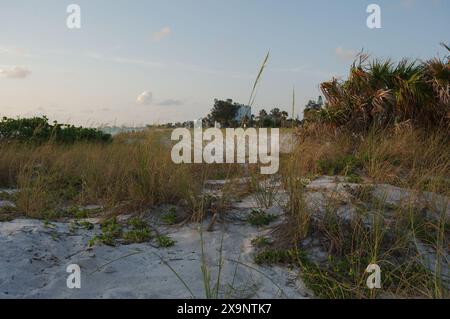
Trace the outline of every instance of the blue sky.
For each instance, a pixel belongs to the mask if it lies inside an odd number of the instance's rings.
[[[363,48],[373,56],[399,59],[403,57],[426,58],[445,54],[438,42],[449,42],[450,18],[450,0],[244,0],[163,0],[159,1],[91,0],[0,0],[0,115],[25,116],[47,114],[50,118],[84,125],[117,124],[137,125],[196,119],[209,111],[215,98],[231,98],[245,104],[248,100],[253,82],[265,54],[270,49],[271,55],[254,106],[254,114],[261,108],[269,109],[275,107],[290,111],[292,89],[295,85],[299,113],[307,101],[320,95],[318,84],[334,76],[345,77],[354,54]],[[71,2],[81,6],[81,29],[73,30],[66,28],[66,8]],[[382,29],[368,29],[366,7],[373,2],[381,6]]]

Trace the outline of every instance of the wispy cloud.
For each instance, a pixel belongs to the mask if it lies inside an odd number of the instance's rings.
[[[24,67],[18,66],[0,66],[0,77],[2,77],[10,79],[22,79],[27,77],[31,75],[31,71],[28,69]]]
[[[161,41],[161,40],[170,36],[172,32],[172,30],[170,27],[166,26],[167,27],[164,27],[160,30],[152,34],[152,39],[155,41]]]
[[[358,53],[356,50],[343,48],[344,47],[340,46],[335,49],[335,55],[340,59],[345,61],[354,59]]]

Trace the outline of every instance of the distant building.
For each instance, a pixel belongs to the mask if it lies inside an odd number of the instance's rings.
[[[234,120],[240,123],[246,116],[249,119],[251,119],[251,107],[246,105],[240,104],[239,103],[239,107],[236,113]]]

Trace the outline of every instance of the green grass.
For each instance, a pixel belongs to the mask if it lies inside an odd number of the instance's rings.
[[[176,212],[172,211],[169,212],[165,214],[161,217],[161,221],[165,224],[169,225],[173,225],[175,224],[177,220],[177,216]]]
[[[253,239],[252,239],[251,243],[254,247],[259,248],[265,247],[271,245],[272,243],[271,239],[267,237],[265,237],[259,236],[261,237],[257,237]]]
[[[256,254],[254,258],[255,263],[259,265],[265,264],[269,265],[280,264],[291,264],[296,263],[297,259],[298,252],[294,250],[285,250],[279,249],[277,250],[265,250]]]
[[[320,173],[330,175],[339,175],[341,174],[349,176],[355,176],[358,169],[362,169],[362,162],[357,158],[353,155],[345,155],[340,157],[325,159],[321,159],[317,161],[317,163]]]
[[[247,220],[251,225],[259,227],[262,226],[266,226],[268,225],[277,219],[277,216],[268,213],[262,210],[258,209],[256,210],[252,210],[249,215],[247,219]]]
[[[159,235],[155,237],[155,240],[159,247],[162,248],[166,248],[174,246],[176,243],[176,242],[166,235]]]
[[[118,242],[120,240],[127,244],[147,242],[152,238],[150,229],[147,223],[142,219],[138,217],[135,217],[128,220],[126,225],[122,226],[117,222],[117,218],[113,217],[104,221],[101,225],[101,234],[94,236],[91,240],[89,244],[91,246],[98,242],[107,245],[111,246],[115,246]]]
[[[101,234],[93,237],[89,242],[89,246],[93,246],[98,242],[110,246],[116,246],[116,240],[122,236],[122,227],[118,224],[116,216],[104,221],[101,225]]]
[[[151,232],[148,226],[147,222],[140,218],[135,217],[128,220],[128,230],[122,233],[122,238],[128,243],[140,243],[149,241],[151,238]]]

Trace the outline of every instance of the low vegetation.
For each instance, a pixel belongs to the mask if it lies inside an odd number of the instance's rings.
[[[317,112],[317,119],[322,122],[326,122],[345,127],[354,131],[366,131],[375,125],[384,127],[409,121],[415,125],[428,128],[444,126],[449,129],[450,101],[450,54],[443,58],[435,58],[425,61],[417,61],[405,59],[397,63],[391,60],[371,59],[367,54],[361,54],[352,66],[347,80],[341,81],[336,79],[320,84],[327,101],[325,107]]]
[[[51,124],[48,122],[48,118],[44,116],[45,117],[23,118],[14,119],[5,117],[0,121],[0,141],[19,141],[29,143],[42,144],[50,141],[63,144],[72,143],[83,141],[96,142],[110,142],[112,138],[110,134],[106,134],[97,129],[91,128],[76,127],[75,125],[57,123],[56,121]]]
[[[277,241],[281,248],[260,250],[255,257],[255,262],[268,264],[281,263],[298,266],[302,278],[318,297],[333,298],[419,297],[432,298],[450,298],[447,268],[450,239],[450,230],[447,211],[450,186],[450,125],[450,61],[448,56],[443,60],[435,59],[424,62],[409,62],[405,60],[397,64],[390,61],[370,60],[363,54],[351,68],[349,78],[344,81],[333,80],[322,84],[321,88],[327,100],[323,109],[309,111],[308,120],[296,133],[298,142],[294,151],[283,159],[282,166],[283,184],[289,196],[287,208],[288,218]],[[352,196],[342,196],[342,190],[329,190],[324,211],[315,210],[307,203],[309,191],[303,181],[311,180],[320,175],[339,175],[342,182],[362,184]],[[394,184],[414,194],[434,194],[431,202],[419,204],[411,194],[402,206],[393,205],[384,198],[373,198],[374,185]],[[369,290],[366,285],[366,266],[376,263],[382,268],[383,289]],[[445,196],[447,205],[438,204],[439,194]],[[431,264],[426,261],[427,257],[434,260]]]
[[[212,215],[212,224],[226,213],[231,201],[252,193],[260,208],[249,211],[246,222],[257,227],[268,226],[278,218],[267,212],[272,205],[282,205],[285,213],[272,238],[258,237],[252,240],[257,264],[284,264],[299,270],[299,274],[316,296],[326,298],[421,297],[446,299],[450,296],[443,272],[449,261],[450,226],[446,210],[432,201],[421,206],[412,200],[402,205],[396,205],[374,196],[374,186],[388,184],[419,193],[426,192],[450,198],[450,57],[425,61],[370,61],[368,56],[362,54],[351,67],[349,78],[344,81],[334,79],[321,85],[326,101],[323,108],[311,111],[303,125],[295,129],[296,144],[292,153],[282,155],[280,171],[282,195],[278,180],[252,176],[252,167],[239,165],[175,165],[170,158],[170,142],[164,130],[149,129],[144,132],[126,133],[112,137],[96,130],[79,128],[55,123],[51,126],[46,118],[22,119],[16,120],[4,118],[0,125],[0,187],[19,189],[14,195],[0,193],[0,200],[13,202],[15,206],[5,205],[0,208],[0,221],[20,216],[50,220],[69,217],[75,219],[72,229],[92,229],[93,225],[83,219],[97,215],[103,218],[100,233],[91,240],[90,245],[151,242],[162,248],[174,246],[175,242],[171,238],[152,229],[146,220],[136,217],[120,223],[118,216],[122,213],[148,213],[157,205],[167,204],[183,208],[191,219],[198,222]],[[327,204],[323,211],[313,210],[308,202],[308,185],[320,175],[329,175],[350,184],[347,197],[332,189],[322,201]],[[221,194],[202,192],[207,179],[230,179],[234,177],[249,177],[249,185],[241,188],[230,182],[224,185]],[[366,284],[366,266],[373,263],[379,264],[383,273],[383,290],[368,290]],[[164,225],[172,225],[180,222],[175,208],[159,218]],[[431,267],[424,262],[424,247],[432,251],[436,260]],[[287,116],[275,110],[272,115],[287,125]],[[277,203],[278,197],[287,194],[287,203]],[[84,205],[96,205],[102,209],[86,210]],[[218,284],[216,294],[207,286],[208,296],[218,296]],[[261,113],[258,121],[264,123],[268,115]],[[205,280],[209,284],[209,274],[203,269]],[[317,249],[327,258],[317,258]],[[350,217],[342,219],[342,210]]]
[[[251,225],[259,227],[268,225],[277,219],[278,218],[274,215],[268,213],[263,210],[260,209],[256,209],[251,211],[249,215],[247,220]]]
[[[159,204],[181,204],[189,209],[201,186],[193,167],[174,164],[170,158],[170,149],[156,132],[148,131],[144,138],[131,143],[119,138],[111,143],[105,144],[79,142],[69,145],[50,143],[38,145],[28,145],[18,142],[0,143],[0,187],[20,189],[16,196],[17,210],[26,216],[36,218],[64,217],[64,207],[70,206],[99,205],[105,207],[105,211],[113,212],[132,211],[141,211]]]

